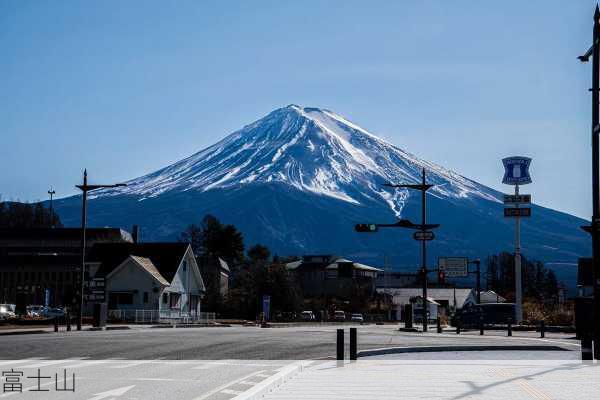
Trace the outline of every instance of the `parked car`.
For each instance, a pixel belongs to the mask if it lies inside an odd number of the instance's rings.
[[[65,310],[61,307],[55,307],[53,308],[44,308],[43,315],[43,316],[48,318],[59,317],[64,317],[66,313],[65,314]]]
[[[301,314],[301,319],[304,321],[313,321],[315,320],[315,316],[313,312],[311,311],[303,311]]]
[[[15,311],[17,307],[13,304],[0,304],[0,320],[4,320],[11,319],[16,317]]]
[[[351,321],[354,322],[360,322],[360,323],[364,322],[364,320],[362,314],[358,313],[355,313],[351,314]]]
[[[41,305],[29,305],[31,306],[27,306],[27,316],[30,317],[43,317],[44,315],[45,307]]]
[[[336,311],[335,310],[334,316],[334,320],[338,322],[344,322],[346,319],[345,312],[343,311],[338,311],[340,310]]]

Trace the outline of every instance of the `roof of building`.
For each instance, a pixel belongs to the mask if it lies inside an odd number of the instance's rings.
[[[454,303],[454,297],[456,294],[456,305],[460,308],[464,305],[469,297],[473,293],[473,289],[463,288],[428,288],[428,298],[431,298],[438,302],[443,300],[448,301],[452,306]],[[378,288],[377,291],[381,293],[385,293],[392,296],[394,304],[406,304],[410,303],[410,299],[422,296],[422,288],[394,288],[388,289]]]
[[[189,246],[189,243],[171,242],[166,243],[160,242],[145,242],[143,243],[98,243],[93,246],[86,260],[88,262],[99,262],[101,265],[98,271],[99,276],[106,276],[124,261],[128,256],[137,256],[150,259],[152,263],[160,274],[169,282],[171,282]]]
[[[81,228],[4,228],[0,230],[0,240],[60,240],[77,241],[81,239]],[[132,238],[130,233],[119,228],[105,227],[107,228],[86,228],[86,240],[91,241],[101,240],[108,241],[114,241],[133,242]]]
[[[156,267],[149,258],[131,255],[130,258],[137,262],[137,263],[149,273],[158,281],[162,284],[168,286],[169,282],[162,276]]]
[[[481,303],[502,303],[506,302],[506,298],[503,297],[498,294],[494,291],[493,290],[490,290],[486,291],[481,291],[480,295],[481,297]]]
[[[219,257],[218,256],[218,261],[222,270],[227,271],[229,273],[230,273],[230,269],[226,261],[225,261]]]
[[[355,262],[342,258],[338,258],[332,263],[327,266],[326,269],[338,269],[340,263],[352,263],[354,269],[373,272],[383,272],[383,270],[363,264]]]
[[[304,264],[322,264],[322,262],[315,262],[311,261],[312,258],[316,258],[320,260],[326,261],[327,265],[326,264],[325,268],[331,270],[338,269],[339,264],[352,263],[354,269],[372,272],[382,272],[383,270],[363,264],[359,263],[340,257],[338,258],[326,256],[306,256],[301,260],[295,261],[285,264],[286,268],[290,270],[294,270]]]

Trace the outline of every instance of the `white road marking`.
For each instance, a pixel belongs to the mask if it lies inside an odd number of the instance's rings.
[[[251,378],[261,373],[266,372],[264,371],[257,371],[253,373],[237,379],[226,384],[220,386],[192,400],[203,400],[213,395],[213,394],[221,392],[227,388],[240,382]]]
[[[235,390],[225,389],[226,390],[222,390],[220,393],[236,395],[243,393],[243,391],[239,391]]]
[[[121,396],[128,391],[134,387],[135,387],[135,385],[131,385],[131,386],[122,387],[120,388],[114,389],[100,393],[95,394],[94,397],[93,397],[88,400],[101,400],[109,397],[113,397],[112,398]]]
[[[246,381],[242,381],[238,383],[240,384],[252,386],[257,384],[260,382]]]

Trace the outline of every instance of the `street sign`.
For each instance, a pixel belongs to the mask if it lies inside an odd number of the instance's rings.
[[[438,257],[438,270],[444,272],[445,277],[468,277],[468,257]]]
[[[531,215],[531,208],[504,208],[504,217],[530,217]]]
[[[509,195],[505,194],[503,200],[504,204],[530,204],[531,202],[531,195],[529,194],[513,195]]]
[[[413,233],[413,236],[414,240],[421,241],[429,241],[434,239],[435,237],[434,233],[431,231],[417,231]]]
[[[529,174],[529,168],[532,158],[517,156],[513,157],[504,158],[502,161],[505,169],[505,173],[503,178],[502,183],[513,185],[520,185],[527,184],[532,182],[531,178]]]

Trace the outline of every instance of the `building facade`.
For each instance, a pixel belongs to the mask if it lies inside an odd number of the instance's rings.
[[[78,272],[81,268],[81,228],[34,228],[32,229],[0,229],[0,303],[9,303],[21,305],[43,305],[47,302],[49,306],[72,306],[75,299]],[[86,232],[86,253],[97,243],[131,243],[133,239],[129,232],[116,228],[88,228]]]

